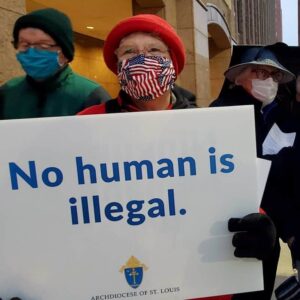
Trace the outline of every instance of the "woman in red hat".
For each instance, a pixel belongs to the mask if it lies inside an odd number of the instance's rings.
[[[116,25],[109,34],[106,40],[103,53],[105,62],[109,69],[118,76],[121,90],[117,98],[100,105],[96,105],[86,109],[78,114],[82,115],[128,112],[151,111],[173,109],[183,109],[192,107],[185,92],[175,86],[175,80],[182,70],[185,62],[185,52],[183,43],[171,25],[161,18],[155,15],[144,14],[131,17],[123,20]],[[272,251],[276,235],[272,221],[266,216],[258,213],[254,213],[240,219],[230,219],[228,226],[229,230],[233,232],[243,231],[243,234],[235,233],[233,239],[233,244],[236,248],[235,255],[239,257],[255,257],[261,260]],[[228,300],[233,298],[229,295],[206,298],[212,300]]]
[[[190,108],[195,106],[189,101],[188,92],[176,86],[175,85],[175,80],[182,70],[185,62],[185,51],[184,46],[180,38],[172,27],[163,19],[155,15],[150,15],[139,15],[125,19],[115,26],[108,36],[105,43],[103,53],[105,62],[109,69],[115,73],[118,77],[121,88],[121,91],[117,98],[102,106],[93,106],[91,109],[82,111],[80,114],[89,114],[113,112],[128,111],[141,111]]]

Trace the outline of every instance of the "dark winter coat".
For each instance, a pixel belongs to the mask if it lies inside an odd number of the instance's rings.
[[[110,100],[103,104],[99,105],[95,105],[88,108],[79,113],[79,115],[100,114],[110,113],[131,112],[135,112],[140,111],[132,102],[129,96],[124,92],[120,91],[118,98]],[[168,109],[177,109],[196,108],[195,103],[193,95],[189,91],[187,94],[185,90],[177,86],[172,89],[172,97],[173,101],[169,105]]]
[[[254,112],[256,136],[257,157],[268,159],[272,161],[271,167],[261,205],[261,208],[271,217],[275,224],[276,228],[281,236],[287,213],[283,213],[284,199],[283,195],[286,191],[286,178],[282,178],[281,174],[282,170],[282,164],[285,160],[285,151],[290,151],[285,148],[276,155],[263,155],[263,142],[275,122],[282,131],[284,120],[286,119],[285,112],[277,102],[277,99],[262,109],[262,103],[253,97],[240,86],[231,85],[227,81],[218,99],[212,102],[210,106],[214,107],[221,106],[254,105]],[[250,299],[265,300],[270,300],[274,286],[276,274],[277,264],[279,258],[280,248],[278,240],[277,244],[272,255],[267,259],[263,261],[264,282],[265,286],[264,291],[246,293],[234,295],[233,300],[246,300]]]

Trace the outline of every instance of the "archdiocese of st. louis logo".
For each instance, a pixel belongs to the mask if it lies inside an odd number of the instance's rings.
[[[131,256],[125,265],[120,268],[120,272],[122,273],[124,272],[125,277],[128,284],[133,288],[138,288],[141,283],[143,279],[143,271],[147,271],[145,270],[149,269],[136,258],[133,256]]]

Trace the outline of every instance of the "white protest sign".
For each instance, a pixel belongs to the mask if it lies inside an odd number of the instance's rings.
[[[0,258],[0,298],[18,296],[25,300],[54,300],[153,299],[185,299],[263,289],[261,263],[253,259],[239,259],[234,257],[231,242],[232,234],[227,231],[227,220],[231,217],[241,217],[248,213],[257,211],[256,154],[253,109],[249,106],[243,107],[131,113],[90,116],[0,121],[1,146],[0,153],[0,237],[1,241]]]

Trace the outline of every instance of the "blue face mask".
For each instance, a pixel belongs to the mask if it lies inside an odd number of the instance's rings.
[[[56,52],[45,50],[40,50],[30,47],[26,51],[17,53],[16,56],[22,67],[26,73],[28,75],[34,79],[43,80],[48,78],[55,74],[61,67],[59,64],[58,52]]]

